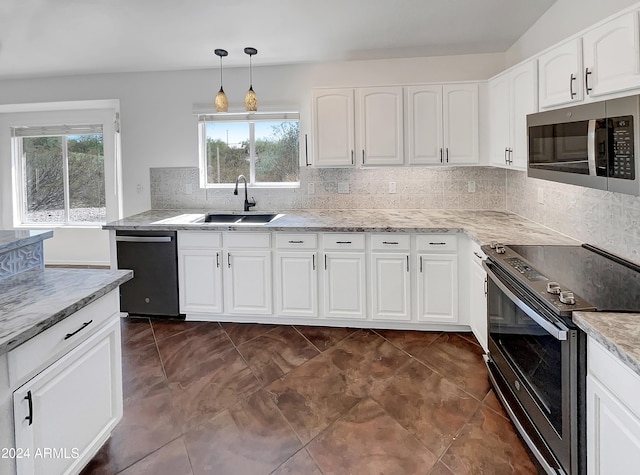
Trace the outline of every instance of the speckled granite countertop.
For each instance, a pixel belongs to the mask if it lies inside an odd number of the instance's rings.
[[[44,230],[40,231],[36,230],[0,230],[0,253],[12,250],[23,246],[50,238],[53,236],[53,232],[49,230]]]
[[[131,270],[55,269],[32,269],[0,281],[0,354],[7,352],[60,321],[127,281],[134,275]]]
[[[279,211],[285,215],[265,225],[214,225],[198,221],[208,210],[186,210],[152,210],[104,225],[103,229],[128,230],[233,230],[240,231],[349,232],[408,232],[431,233],[465,233],[480,244],[487,244],[494,240],[520,244],[579,244],[575,240],[515,214],[501,211],[469,210],[291,210]],[[255,213],[267,212],[262,210]]]
[[[574,322],[591,337],[600,343],[631,369],[640,375],[640,314],[626,313],[591,312],[573,312],[572,317]]]

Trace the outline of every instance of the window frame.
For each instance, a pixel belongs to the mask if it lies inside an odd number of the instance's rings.
[[[3,210],[10,211],[10,215],[3,219],[5,225],[18,229],[85,228],[101,228],[105,224],[122,218],[123,214],[119,126],[119,112],[116,107],[101,108],[83,107],[84,104],[78,104],[79,108],[74,110],[74,103],[64,104],[70,108],[58,109],[49,108],[47,104],[41,104],[43,110],[36,110],[37,104],[26,110],[12,110],[0,112],[0,143],[6,143],[5,150],[11,154],[6,160],[10,165],[10,191],[3,196],[7,198],[7,204],[3,205]],[[20,153],[19,137],[12,137],[11,129],[22,127],[64,127],[85,126],[89,124],[102,125],[105,184],[105,198],[106,214],[105,221],[78,222],[74,221],[25,222],[26,199],[22,166],[24,160]]]
[[[300,123],[300,112],[271,112],[235,113],[203,113],[197,115],[198,141],[199,187],[205,189],[230,189],[235,187],[235,183],[209,183],[207,173],[208,166],[207,159],[206,124],[215,122],[222,123],[228,122],[249,123],[249,174],[247,187],[257,189],[294,189],[300,187],[300,180],[298,174],[298,181],[292,182],[256,182],[255,161],[255,122],[262,122],[287,121]],[[301,168],[301,151],[299,145],[298,152],[298,167]],[[299,131],[298,143],[300,144],[301,133]]]

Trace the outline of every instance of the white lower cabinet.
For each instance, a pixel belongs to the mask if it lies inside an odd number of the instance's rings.
[[[366,252],[337,252],[324,252],[323,301],[324,315],[329,318],[367,319],[366,304]]]
[[[637,396],[640,392],[640,377],[612,354],[592,338],[588,338],[587,411],[587,475],[628,475],[637,474],[640,463],[640,400]]]
[[[371,253],[371,311],[373,320],[394,320],[407,321],[411,320],[410,293],[410,280],[409,255],[398,253]]]
[[[224,277],[225,307],[226,312],[232,314],[250,314],[267,315],[272,314],[272,284],[271,251],[243,251],[227,251],[227,266]]]
[[[180,311],[185,314],[196,312],[222,313],[223,309],[222,282],[221,249],[183,249],[179,252],[178,269],[180,287],[179,291]]]
[[[458,274],[457,235],[433,235],[418,235],[416,239],[417,257],[417,313],[418,321],[441,323],[458,323]]]
[[[470,325],[472,332],[485,351],[488,351],[488,333],[487,310],[487,296],[486,281],[487,275],[482,266],[482,261],[484,257],[479,245],[472,241],[471,263],[469,267],[469,315]]]
[[[95,454],[122,416],[122,390],[120,320],[119,313],[115,313],[105,326],[15,390],[13,397],[14,405],[15,447],[24,456],[16,459],[17,474],[61,474],[78,473]]]
[[[275,286],[276,294],[276,315],[302,316],[314,318],[318,316],[318,293],[317,270],[317,252],[276,252]]]

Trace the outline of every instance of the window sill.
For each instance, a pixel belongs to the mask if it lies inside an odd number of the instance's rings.
[[[271,183],[251,184],[247,185],[248,190],[259,189],[295,189],[300,188],[300,182],[293,182],[289,183]],[[204,189],[235,189],[235,184],[228,184],[208,184],[204,186]],[[244,184],[240,183],[238,186],[239,189],[244,189]]]
[[[62,229],[101,229],[107,222],[101,223],[95,223],[94,222],[90,223],[24,223],[18,224],[13,227],[16,229]]]

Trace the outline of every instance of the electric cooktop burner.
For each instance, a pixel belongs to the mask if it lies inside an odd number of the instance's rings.
[[[555,309],[556,313],[566,315],[575,310],[590,310],[620,312],[640,312],[640,266],[612,255],[592,246],[586,244],[581,246],[561,245],[531,245],[483,246],[483,250],[498,267],[516,279],[519,283]]]

